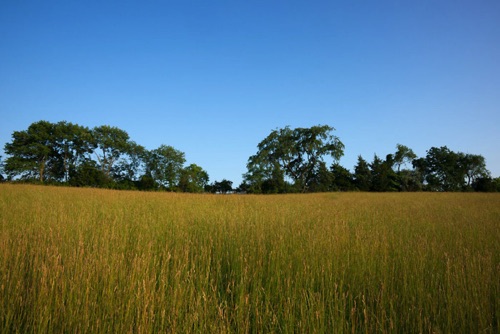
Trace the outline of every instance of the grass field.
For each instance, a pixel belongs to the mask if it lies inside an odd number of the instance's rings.
[[[105,190],[45,187],[0,184],[0,333],[148,333],[152,332],[201,333],[498,333],[500,322],[500,194],[454,193],[341,193],[263,196],[241,195],[200,195],[109,191]]]

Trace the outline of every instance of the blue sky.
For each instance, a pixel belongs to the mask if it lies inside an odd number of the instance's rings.
[[[351,170],[360,154],[370,162],[376,152],[381,157],[394,152],[397,142],[409,146],[421,157],[428,148],[447,145],[451,150],[483,155],[493,176],[500,176],[500,4],[499,0],[451,1],[187,1],[0,1],[0,146],[10,141],[12,132],[25,129],[32,123],[42,119],[54,122],[65,120],[85,126],[112,125],[127,131],[133,140],[149,149],[165,144],[186,152],[187,163],[195,163],[207,170],[212,181],[227,178],[239,185],[249,156],[256,153],[258,143],[274,129],[286,126],[299,127],[327,124],[336,128],[336,134],[345,145],[345,154],[340,163]]]

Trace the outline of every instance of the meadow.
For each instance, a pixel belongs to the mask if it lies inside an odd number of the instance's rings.
[[[500,194],[458,193],[331,193],[299,195],[206,195],[135,192],[2,184],[0,191],[0,333],[340,333],[498,333],[500,325]]]

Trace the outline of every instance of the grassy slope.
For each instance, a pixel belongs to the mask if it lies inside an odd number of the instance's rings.
[[[101,190],[0,185],[0,332],[222,332],[369,332],[445,332],[449,333],[498,332],[500,319],[500,194],[458,194],[424,193],[389,194],[354,193],[270,196],[229,196],[123,192]]]

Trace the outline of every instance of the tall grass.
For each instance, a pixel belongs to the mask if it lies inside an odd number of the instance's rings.
[[[0,185],[0,329],[2,333],[65,332],[77,333],[90,332],[142,333],[161,332],[252,333],[498,333],[500,321],[500,194],[459,194],[425,193],[391,194],[356,193],[268,196],[230,196],[149,193],[12,185]]]

